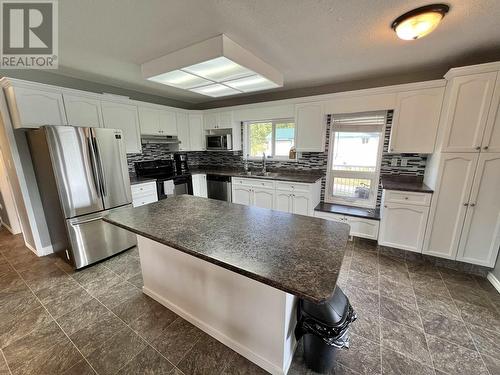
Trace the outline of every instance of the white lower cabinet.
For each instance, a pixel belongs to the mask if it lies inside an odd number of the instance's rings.
[[[352,236],[370,239],[377,240],[379,232],[379,221],[374,219],[370,219],[357,217],[319,211],[315,211],[314,216],[328,220],[339,222],[346,223],[350,225],[350,235]]]
[[[156,186],[156,181],[150,181],[143,183],[135,184],[131,186],[132,198],[132,203],[134,207],[136,207],[144,205],[158,201],[157,191]]]
[[[500,201],[499,197],[500,185],[500,153],[491,154],[487,153],[485,154],[480,154],[468,205],[460,240],[456,259],[460,261],[476,264],[488,267],[494,267],[500,245]]]
[[[270,209],[274,209],[274,199],[275,193],[274,189],[270,188],[263,188],[258,187],[252,188],[253,196],[253,205],[258,207]]]
[[[242,204],[249,205],[297,214],[313,216],[315,206],[319,203],[320,197],[320,181],[311,184],[299,183],[242,178],[232,178],[232,202]]]
[[[398,203],[401,199],[401,195],[405,192],[384,190],[382,200],[380,228],[379,233],[378,243],[382,245],[415,252],[422,252],[423,245],[429,211],[428,205],[431,201],[429,193],[421,193],[407,192],[409,204]],[[421,195],[421,200],[415,197]],[[413,198],[414,202],[409,198]]]
[[[206,174],[194,174],[192,175],[193,195],[196,196],[207,198],[207,185]]]

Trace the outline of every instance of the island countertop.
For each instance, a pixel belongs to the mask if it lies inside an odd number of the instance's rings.
[[[276,288],[316,303],[322,303],[333,294],[345,251],[349,230],[349,225],[316,218],[186,195],[181,195],[140,207],[123,209],[110,213],[104,220],[140,235]]]

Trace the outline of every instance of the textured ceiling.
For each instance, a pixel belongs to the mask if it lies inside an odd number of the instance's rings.
[[[452,0],[450,12],[436,31],[423,39],[408,42],[397,39],[389,25],[394,18],[407,11],[429,2],[397,0],[139,0],[61,0],[59,4],[59,74],[95,81],[192,103],[210,102],[211,98],[147,81],[141,77],[140,64],[175,50],[223,33],[282,72],[285,80],[284,90],[387,75],[453,65],[472,56],[489,57],[500,51],[500,0]]]

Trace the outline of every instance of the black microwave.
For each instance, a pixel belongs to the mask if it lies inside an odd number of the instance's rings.
[[[232,138],[231,134],[225,134],[223,135],[206,135],[206,149],[209,150],[232,150]]]

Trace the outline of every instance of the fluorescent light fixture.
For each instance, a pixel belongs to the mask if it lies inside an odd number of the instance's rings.
[[[180,70],[173,71],[148,78],[149,80],[168,85],[183,89],[189,89],[195,87],[211,84],[211,81],[205,79],[195,75],[190,74]]]
[[[253,75],[251,76],[229,81],[224,82],[224,84],[230,87],[243,92],[249,92],[269,89],[278,87],[277,84],[259,75]]]
[[[222,84],[212,84],[212,85],[194,88],[189,90],[190,91],[209,96],[213,97],[217,97],[237,94],[241,93],[241,91],[235,90]]]
[[[225,57],[220,57],[184,68],[183,71],[202,77],[209,79],[216,82],[221,82],[248,76],[254,74],[254,72],[232,61]]]
[[[149,80],[210,96],[221,96],[239,94],[246,92],[261,90],[283,86],[283,75],[274,68],[240,46],[224,35],[215,37],[179,50],[145,63],[141,65],[143,77]]]

